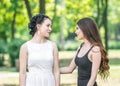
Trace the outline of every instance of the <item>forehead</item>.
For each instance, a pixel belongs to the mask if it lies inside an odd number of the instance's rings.
[[[43,23],[47,24],[49,24],[47,23],[52,24],[51,20],[47,18],[46,18]]]
[[[76,25],[76,29],[81,30],[80,26]]]

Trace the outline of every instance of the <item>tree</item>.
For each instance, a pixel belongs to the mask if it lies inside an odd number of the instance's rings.
[[[105,46],[108,51],[108,30],[107,23],[108,25],[107,18],[108,14],[107,16],[108,4],[108,0],[98,0],[96,1],[97,9],[97,14],[96,21],[98,25],[99,29],[100,28],[103,26],[105,33],[104,32]]]
[[[15,23],[17,12],[17,2],[15,1],[13,1],[14,7],[13,6],[14,11],[13,18],[11,26],[11,39],[13,40],[14,39],[15,29]]]
[[[28,0],[24,0],[26,8],[28,13],[29,19],[31,19],[32,15],[31,8],[30,10],[30,5]]]
[[[56,9],[57,4],[57,0],[54,0],[54,14],[52,20],[52,25],[54,23],[56,16],[56,11],[57,7]]]
[[[39,0],[39,6],[40,4],[39,8],[40,6],[39,11],[40,13],[45,14],[45,0]]]

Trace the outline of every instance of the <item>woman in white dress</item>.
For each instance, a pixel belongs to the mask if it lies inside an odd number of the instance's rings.
[[[50,34],[52,29],[51,28],[52,23],[49,17],[45,15],[41,14],[39,14],[31,18],[29,25],[28,23],[28,26],[30,30],[30,34],[32,35],[32,39],[23,44],[20,49],[20,53],[19,57],[20,63],[20,69],[19,76],[20,86],[59,86],[60,82],[59,84],[59,67],[58,54],[58,50],[56,44],[51,41],[46,38],[48,38]],[[28,74],[26,70],[26,69],[28,69]]]

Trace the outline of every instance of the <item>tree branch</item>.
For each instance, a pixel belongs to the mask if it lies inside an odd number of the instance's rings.
[[[31,19],[32,15],[30,7],[29,2],[28,0],[24,0],[26,8],[27,8],[27,12],[28,12],[29,19]]]

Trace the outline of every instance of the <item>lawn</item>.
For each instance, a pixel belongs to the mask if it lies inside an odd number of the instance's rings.
[[[119,54],[120,50],[110,50],[109,52],[109,56],[108,56],[110,60],[110,75],[108,79],[106,80],[102,80],[99,76],[99,74],[97,80],[98,86],[120,86],[120,52]],[[18,83],[19,83],[18,76],[18,72],[15,72],[15,68],[0,68],[0,82],[0,86],[19,86]],[[77,81],[77,70],[76,68],[72,74],[62,74],[61,77],[61,86],[78,86],[76,85]],[[60,67],[67,66],[68,66],[70,62],[75,55],[76,52],[74,51],[60,51],[59,54],[60,63]],[[3,77],[1,77],[2,74]]]

